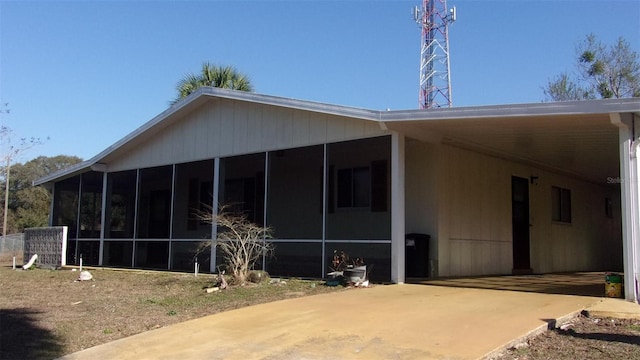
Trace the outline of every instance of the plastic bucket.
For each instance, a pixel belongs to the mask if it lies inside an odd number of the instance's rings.
[[[364,281],[365,281],[366,275],[366,266],[361,266],[353,268],[343,270],[344,278],[346,283],[360,283]]]
[[[619,274],[611,273],[607,273],[605,276],[605,296],[612,298],[622,298],[622,292],[623,276]]]

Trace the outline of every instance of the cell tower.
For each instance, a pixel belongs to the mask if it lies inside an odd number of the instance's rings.
[[[421,43],[420,80],[419,101],[420,109],[427,109],[453,106],[452,105],[449,51],[449,45],[448,26],[456,20],[456,8],[447,9],[446,0],[423,0],[421,9],[416,6],[413,11],[414,19],[422,30]]]

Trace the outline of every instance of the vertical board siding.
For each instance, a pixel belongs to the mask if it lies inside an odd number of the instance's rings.
[[[236,115],[233,102],[227,105],[229,106],[220,106],[221,112],[218,117],[210,117],[207,121],[219,122],[220,126],[219,131],[213,135],[212,141],[215,141],[219,143],[219,149],[224,152],[231,153],[229,154],[235,153],[233,149],[234,141],[238,134],[234,133],[235,128],[234,124]],[[177,139],[174,141],[188,141],[191,139],[185,138],[183,139]],[[191,132],[197,132],[198,128],[191,127]],[[202,111],[210,111],[210,108],[206,108]],[[188,126],[187,122],[184,126]]]
[[[248,136],[249,128],[248,124],[251,114],[251,110],[249,106],[241,107],[239,104],[235,103],[234,109],[233,120],[229,126],[233,126],[229,133],[234,135],[229,138],[233,141],[232,146],[232,151],[235,153],[239,153],[247,151],[250,148]]]
[[[250,109],[248,120],[247,135],[248,143],[247,152],[259,152],[262,147],[261,133],[263,133],[262,106],[251,104]]]
[[[210,101],[167,126],[148,140],[131,151],[125,152],[117,159],[108,164],[109,171],[116,171],[171,164],[221,157],[335,142],[388,134],[382,130],[377,122],[299,110],[238,101],[217,99]]]
[[[421,233],[430,235],[429,250],[429,260],[437,260],[439,251],[438,246],[438,230],[437,223],[439,218],[437,203],[437,149],[436,145],[424,143],[417,141],[409,140],[406,142],[405,157],[405,227],[406,233]]]
[[[305,113],[305,117],[306,116],[310,117],[309,122],[309,143],[313,144],[316,143],[323,143],[324,139],[328,139],[328,134],[327,129],[328,125],[327,115],[319,114]]]
[[[309,113],[301,113],[298,117],[296,121],[292,121],[292,139],[296,140],[300,144],[311,143],[310,117]]]
[[[595,184],[534,167],[447,145],[440,145],[438,193],[438,245],[439,275],[444,276],[455,276],[509,274],[513,265],[512,245],[511,192],[511,176],[527,178],[538,176],[537,182],[529,186],[530,204],[530,229],[531,265],[535,273],[614,270],[619,272],[622,261],[622,239],[619,213],[608,219],[604,213],[604,200],[607,196],[615,201],[614,208],[619,206],[619,190],[614,187]],[[554,223],[551,219],[551,186],[559,186],[571,190],[572,224]]]

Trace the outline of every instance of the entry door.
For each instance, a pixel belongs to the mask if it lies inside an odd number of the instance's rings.
[[[513,273],[529,273],[532,271],[530,267],[530,244],[529,221],[529,184],[527,179],[513,176],[512,179],[512,214],[513,248]]]

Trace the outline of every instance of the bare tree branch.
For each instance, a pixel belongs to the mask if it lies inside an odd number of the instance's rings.
[[[218,225],[218,230],[217,237],[213,243],[222,253],[224,259],[228,270],[231,274],[235,282],[239,284],[245,284],[249,273],[253,268],[256,262],[263,256],[268,256],[272,254],[275,246],[267,240],[272,238],[272,229],[269,227],[264,227],[249,221],[246,215],[231,211],[232,205],[224,205],[219,207],[219,210],[215,214],[211,207],[207,205],[204,211],[196,210],[195,215],[200,221]]]

